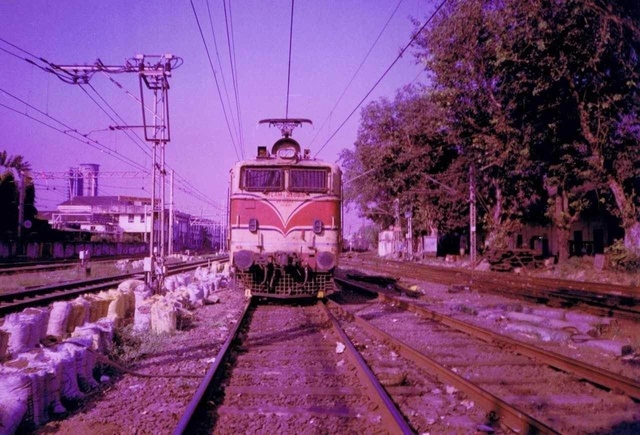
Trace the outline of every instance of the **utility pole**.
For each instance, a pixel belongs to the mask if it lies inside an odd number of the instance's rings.
[[[472,163],[469,170],[469,195],[470,217],[470,222],[469,243],[471,267],[475,269],[477,251],[476,230],[476,190],[475,169],[475,165]]]
[[[24,175],[20,170],[15,170],[15,180],[18,185],[19,196],[18,207],[18,226],[17,230],[18,240],[18,248],[22,250],[22,236],[24,221],[25,196],[25,182]]]
[[[165,144],[160,142],[160,152],[161,156],[160,171],[160,180],[161,185],[160,218],[161,225],[160,230],[160,244],[159,255],[163,260],[166,255],[166,228],[167,224],[166,215],[166,181],[165,158]]]
[[[146,269],[150,268],[153,269],[153,261],[155,253],[155,225],[156,203],[155,199],[156,185],[156,148],[154,145],[152,148],[152,179],[151,202],[151,228],[149,240],[150,252],[150,264],[145,266],[145,272],[149,272]]]
[[[162,185],[160,199],[160,239],[157,252],[160,258],[160,266],[164,269],[165,241],[165,229],[166,225],[165,216],[165,146],[170,140],[169,105],[168,96],[169,84],[168,79],[171,75],[172,70],[182,65],[182,59],[171,54],[159,55],[146,55],[140,54],[127,60],[125,65],[106,65],[98,59],[93,65],[58,65],[50,64],[51,71],[63,81],[70,84],[87,84],[96,72],[111,73],[138,73],[143,123],[142,127],[145,133],[145,140],[152,143],[152,166],[153,170],[152,179],[151,204],[151,228],[149,240],[149,256],[145,261],[144,267],[147,284],[151,286],[156,277],[156,239],[155,235],[156,209],[156,171],[159,170]],[[145,107],[145,90],[153,92],[153,110]],[[156,146],[160,146],[160,162],[157,161]],[[152,121],[147,119],[147,111],[152,113]],[[118,129],[125,126],[117,126],[113,129]],[[165,273],[160,269],[161,274]]]
[[[405,216],[407,219],[407,224],[408,228],[406,236],[407,242],[407,254],[408,260],[412,260],[413,256],[413,248],[412,225],[412,212],[410,209],[405,212]]]
[[[400,222],[400,216],[399,199],[395,198],[393,202],[394,210],[394,228],[393,232],[394,238],[394,254],[398,254],[400,251],[400,239],[401,235]]]
[[[169,219],[169,230],[168,253],[169,255],[173,255],[174,251],[174,245],[173,247],[174,237],[174,170],[171,171],[170,188]]]

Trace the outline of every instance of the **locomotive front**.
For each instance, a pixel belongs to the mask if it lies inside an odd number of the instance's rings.
[[[341,243],[341,171],[337,165],[309,158],[309,150],[301,151],[299,143],[290,137],[290,130],[283,129],[283,137],[274,144],[270,153],[265,147],[259,147],[256,159],[237,163],[231,171],[229,203],[229,247],[238,285],[244,288],[247,295],[252,295],[282,298],[307,297],[322,297],[333,289],[333,271],[337,267]],[[288,125],[305,120],[264,120],[273,125]]]

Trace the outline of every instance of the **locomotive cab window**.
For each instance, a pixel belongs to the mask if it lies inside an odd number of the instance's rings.
[[[328,171],[325,169],[291,169],[289,175],[289,191],[308,192],[325,192],[327,188]]]
[[[255,191],[275,191],[283,189],[284,181],[283,170],[276,168],[244,168],[243,173],[243,186],[246,190]]]

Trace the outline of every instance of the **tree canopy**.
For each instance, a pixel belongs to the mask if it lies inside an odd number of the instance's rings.
[[[547,220],[556,227],[561,259],[567,256],[569,228],[598,197],[618,216],[625,231],[625,245],[629,248],[640,248],[640,80],[640,3],[632,0],[450,0],[416,40],[415,56],[428,73],[427,86],[400,89],[394,101],[379,100],[362,109],[361,124],[354,150],[345,150],[342,155],[347,178],[354,179],[347,191],[347,198],[356,202],[367,217],[387,225],[393,217],[375,214],[371,204],[386,211],[396,197],[403,207],[411,207],[418,219],[413,221],[416,232],[445,232],[463,228],[466,222],[469,173],[474,171],[480,200],[481,224],[491,241],[498,243],[502,236],[523,223]]]
[[[19,188],[20,190],[19,181],[15,177],[21,177],[24,184],[24,214],[23,219],[33,221],[38,213],[34,205],[35,193],[33,183],[30,177],[31,165],[19,155],[13,156],[8,155],[6,151],[0,151],[0,209],[3,211],[0,214],[0,238],[12,240],[16,238],[17,234],[19,210],[18,208],[20,196]]]

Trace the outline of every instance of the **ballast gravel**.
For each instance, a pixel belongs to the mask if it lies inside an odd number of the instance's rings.
[[[245,303],[244,293],[232,289],[223,289],[215,293],[220,299],[220,303],[201,307],[194,311],[194,317],[190,326],[185,330],[159,336],[153,351],[126,368],[152,377],[140,377],[127,373],[117,373],[112,376],[105,376],[100,386],[79,403],[67,407],[68,413],[58,420],[49,422],[37,430],[36,434],[148,434],[171,433],[199,385],[201,379],[189,377],[162,377],[158,375],[195,374],[203,377],[239,317]]]

